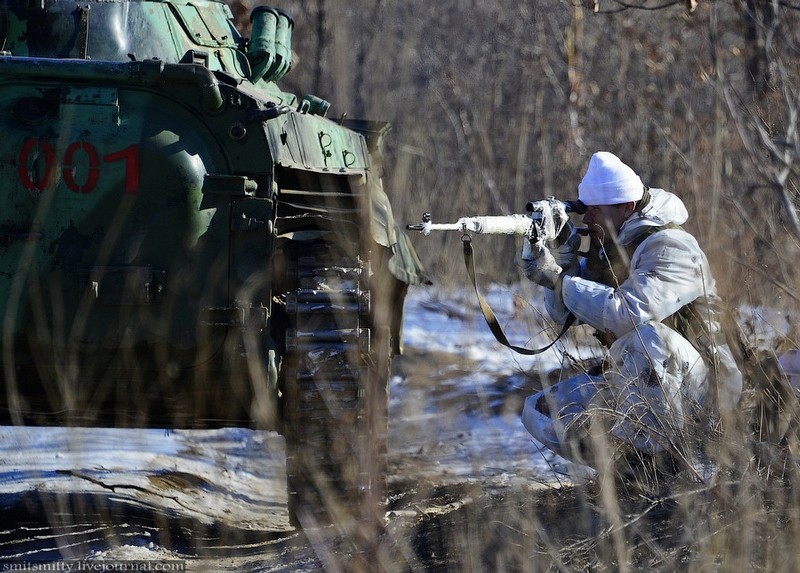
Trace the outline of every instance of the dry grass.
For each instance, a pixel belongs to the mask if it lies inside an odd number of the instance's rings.
[[[348,114],[390,121],[395,129],[388,165],[388,185],[399,223],[416,222],[424,210],[445,221],[465,215],[519,212],[527,201],[550,195],[570,199],[593,150],[614,150],[652,185],[678,192],[693,214],[688,226],[712,258],[721,289],[733,302],[796,309],[798,240],[794,236],[792,209],[797,191],[796,88],[800,83],[797,58],[798,11],[781,11],[780,20],[756,21],[757,41],[741,32],[748,20],[739,1],[702,2],[691,16],[678,6],[656,12],[629,10],[616,14],[595,14],[566,2],[347,2],[283,2],[295,14],[297,62],[284,87],[299,92],[314,92],[335,102],[331,115]],[[332,571],[743,571],[786,572],[799,570],[800,485],[795,405],[769,377],[750,389],[748,407],[705,447],[717,470],[709,480],[685,469],[676,476],[623,480],[609,470],[588,486],[545,489],[520,488],[500,494],[464,486],[447,488],[416,483],[410,491],[395,492],[403,509],[433,501],[451,510],[439,515],[423,512],[401,523],[345,525],[348,536],[330,541],[307,534],[318,558],[306,563]],[[463,281],[458,237],[414,240],[436,283],[458,285]],[[497,281],[518,279],[511,261],[517,245],[500,238],[491,244],[498,255],[482,270]],[[774,73],[755,78],[752,62],[762,61]],[[278,570],[260,562],[253,570]],[[798,338],[790,332],[785,343],[794,345]],[[598,459],[610,451],[601,444]]]

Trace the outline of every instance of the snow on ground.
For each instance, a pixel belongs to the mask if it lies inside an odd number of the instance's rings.
[[[522,399],[536,390],[535,384],[526,384],[526,380],[563,368],[569,373],[570,363],[601,357],[603,351],[587,329],[574,328],[550,350],[536,356],[522,356],[497,342],[485,322],[473,289],[447,292],[428,287],[411,288],[407,299],[404,340],[407,348],[445,352],[469,361],[474,370],[455,370],[449,375],[434,370],[430,372],[431,381],[444,387],[436,392],[437,399],[432,406],[416,408],[419,417],[427,416],[420,432],[427,432],[428,442],[421,445],[430,450],[428,470],[443,465],[442,475],[447,478],[485,481],[492,476],[539,484],[552,484],[591,476],[591,470],[567,462],[533,440],[522,425],[519,416]],[[483,294],[492,307],[510,342],[515,345],[536,348],[546,345],[557,335],[557,329],[548,326],[543,316],[542,288],[529,285],[488,285]],[[782,353],[781,362],[800,392],[800,353],[797,349],[799,321],[793,314],[777,310],[746,307],[738,310],[736,318],[748,342],[760,350]],[[392,420],[403,419],[406,431],[418,421],[403,414],[402,403],[412,399],[413,388],[407,388],[404,380],[396,377],[392,384]],[[516,408],[498,409],[496,405],[504,396],[517,395]],[[400,453],[410,453],[410,446],[404,450],[397,433],[391,433],[390,447]],[[471,408],[475,395],[481,396],[486,408]]]
[[[790,311],[772,308],[744,306],[738,310],[737,321],[748,342],[753,346],[761,350],[771,350],[780,353],[790,348],[796,348],[800,342],[800,325],[796,311]]]
[[[430,369],[430,384],[439,386],[431,390],[410,387],[402,377],[395,376],[391,385],[390,451],[411,456],[415,448],[420,448],[431,465],[419,469],[422,478],[426,472],[440,473],[442,481],[471,480],[502,482],[522,480],[537,484],[563,483],[567,471],[580,478],[586,475],[586,469],[569,464],[533,440],[521,424],[519,411],[532,375],[550,372],[563,366],[563,350],[582,360],[597,354],[598,349],[576,344],[570,336],[548,351],[534,356],[524,356],[505,347],[495,340],[481,313],[474,291],[443,292],[431,287],[410,289],[406,304],[404,338],[407,355],[418,349],[454,355],[453,364],[444,364],[449,371]],[[524,292],[521,288],[490,286],[484,294],[512,344],[536,349],[550,342],[557,332],[544,326],[538,309],[541,291]],[[403,440],[402,434],[416,431],[423,437],[417,440]],[[422,395],[415,401],[414,392]],[[511,397],[517,398],[504,407]],[[425,403],[433,395],[434,401]]]
[[[242,428],[191,431],[181,430],[33,427],[0,427],[0,496],[18,494],[33,486],[41,494],[113,492],[116,497],[144,506],[150,504],[206,524],[222,521],[235,509],[239,528],[264,530],[289,529],[285,488],[263,487],[266,482],[283,483],[285,478],[284,443],[282,437],[270,432],[255,432]]]
[[[412,366],[392,377],[390,399],[390,480],[406,484],[421,480],[440,484],[470,481],[492,488],[529,483],[531,487],[565,482],[565,472],[583,478],[586,469],[572,466],[537,444],[524,429],[519,418],[523,398],[535,391],[535,374],[558,370],[566,358],[587,360],[601,352],[590,336],[568,335],[551,350],[531,358],[519,355],[495,341],[480,312],[474,291],[445,292],[432,287],[415,287],[408,294],[404,327],[404,346]],[[120,496],[167,500],[175,509],[192,514],[195,504],[207,518],[222,515],[234,502],[248,506],[244,525],[275,530],[287,527],[283,438],[276,434],[236,428],[210,431],[186,431],[8,427],[0,429],[0,501],[34,485],[41,492],[109,490]],[[556,331],[546,328],[541,315],[541,292],[535,288],[488,286],[485,293],[510,339],[515,344],[538,348],[551,340]],[[767,345],[794,340],[795,322],[784,314],[746,308],[741,318],[759,342]]]
[[[440,484],[469,481],[497,487],[523,482],[535,484],[559,482],[565,478],[553,473],[564,468],[559,460],[536,444],[520,424],[519,415],[526,371],[556,369],[562,360],[556,349],[531,359],[519,356],[495,342],[479,311],[473,292],[444,293],[432,288],[411,289],[406,308],[404,343],[409,356],[439,355],[436,368],[417,363],[417,377],[394,376],[390,385],[390,479],[407,484],[420,480]],[[45,496],[64,492],[106,494],[145,506],[152,504],[206,523],[224,518],[235,505],[240,527],[276,531],[288,528],[285,481],[285,454],[283,438],[274,433],[237,428],[204,431],[89,428],[0,427],[0,500],[5,506],[32,489]],[[515,289],[491,287],[487,295],[514,343],[543,344],[551,334],[526,318],[535,312],[521,302]]]
[[[536,356],[523,356],[508,349],[495,340],[481,313],[475,293],[471,290],[447,292],[431,287],[419,287],[410,290],[405,306],[404,339],[406,346],[451,352],[481,362],[481,370],[486,376],[505,375],[533,368],[540,371],[548,371],[558,368],[563,360],[558,346]],[[495,313],[509,340],[512,344],[534,348],[546,345],[556,333],[542,318],[543,309],[541,289],[490,285],[483,294]]]

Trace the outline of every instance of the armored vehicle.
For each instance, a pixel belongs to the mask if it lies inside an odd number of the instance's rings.
[[[212,0],[5,0],[0,6],[0,132],[0,307],[3,413],[6,423],[178,427],[217,427],[239,424],[281,429],[286,437],[290,512],[296,523],[321,524],[336,511],[379,507],[385,493],[388,380],[391,356],[400,350],[403,302],[408,285],[423,280],[418,258],[394,219],[381,177],[382,123],[327,119],[328,102],[316,96],[299,97],[281,90],[277,82],[291,69],[293,21],[284,11],[262,6],[251,11],[252,37],[240,36],[228,5]]]

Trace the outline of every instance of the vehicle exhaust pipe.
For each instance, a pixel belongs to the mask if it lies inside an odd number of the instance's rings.
[[[292,63],[292,50],[291,46],[294,21],[287,12],[266,6],[258,6],[251,13],[252,31],[247,53],[252,68],[251,81],[255,83],[262,79],[269,82],[276,82],[290,70]]]

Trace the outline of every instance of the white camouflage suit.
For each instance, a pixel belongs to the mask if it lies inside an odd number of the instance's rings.
[[[612,415],[605,417],[611,436],[641,451],[656,454],[673,446],[687,428],[716,412],[734,408],[741,394],[742,378],[720,329],[715,283],[706,257],[693,236],[684,230],[668,226],[649,235],[641,242],[630,257],[629,274],[618,286],[587,280],[587,261],[582,259],[577,276],[564,276],[561,291],[545,289],[546,309],[555,322],[563,325],[570,310],[580,323],[588,324],[613,340],[608,352],[609,365],[601,375],[582,374],[556,384],[526,399],[522,416],[523,424],[533,437],[557,453],[570,459],[582,458],[580,444],[587,439],[588,420],[601,410]],[[683,203],[675,194],[659,189],[650,189],[650,200],[640,212],[635,212],[623,223],[619,233],[619,243],[630,246],[649,227],[663,227],[668,224],[681,225],[689,218]],[[693,343],[662,322],[693,301],[703,319],[706,335]],[[704,348],[702,355],[695,346]]]

